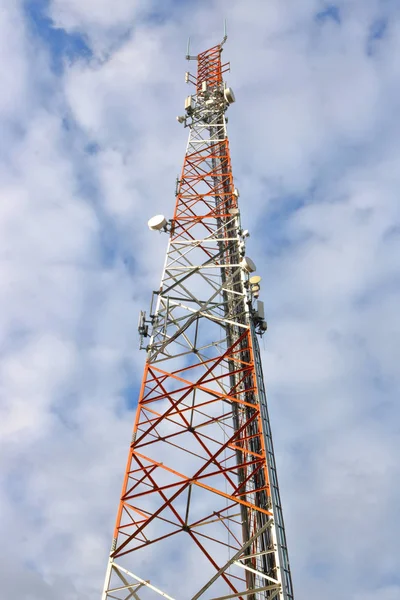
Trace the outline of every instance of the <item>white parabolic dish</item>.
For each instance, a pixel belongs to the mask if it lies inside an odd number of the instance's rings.
[[[148,222],[148,226],[150,230],[160,230],[164,228],[167,223],[166,219],[165,219],[164,215],[156,215],[151,218],[150,218]]]
[[[258,285],[261,281],[261,277],[257,275],[253,276],[252,276],[249,281],[251,285]]]
[[[256,266],[254,262],[248,257],[244,257],[240,264],[243,270],[249,273],[251,273],[255,271],[256,270]]]
[[[231,103],[235,102],[235,96],[232,89],[228,87],[224,91],[224,96],[227,103],[228,101],[228,104],[233,104]]]

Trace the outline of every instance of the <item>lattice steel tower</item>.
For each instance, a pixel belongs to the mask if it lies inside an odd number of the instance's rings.
[[[186,73],[186,81],[195,86],[194,93],[186,99],[184,116],[178,118],[190,131],[181,177],[177,179],[175,213],[169,221],[159,215],[149,220],[149,227],[170,234],[160,288],[154,293],[149,318],[142,312],[139,324],[142,345],[146,347],[147,357],[103,593],[102,600],[155,599],[160,596],[172,600],[203,600],[237,598],[244,600],[294,600],[271,433],[257,336],[266,330],[262,303],[258,301],[260,277],[253,275],[255,265],[245,254],[245,239],[249,233],[242,229],[238,204],[239,193],[235,187],[232,174],[225,114],[234,97],[232,90],[224,84],[223,75],[230,67],[221,60],[223,42],[191,59],[197,60],[197,76]]]

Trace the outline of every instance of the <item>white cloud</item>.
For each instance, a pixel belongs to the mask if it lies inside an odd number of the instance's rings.
[[[23,110],[25,103],[26,83],[29,76],[29,70],[26,61],[26,44],[24,23],[21,21],[17,5],[0,10],[0,73],[3,91],[0,98],[0,114],[9,118],[16,112]]]
[[[97,1],[91,0],[87,0],[83,2],[60,0],[53,0],[51,7],[52,14],[58,16],[64,29],[69,30],[70,28],[79,27],[86,29],[88,25],[99,26],[105,28],[111,28],[116,24],[122,23],[135,14],[137,2],[128,2],[125,0],[118,0],[113,3],[112,10],[109,4],[104,0]]]
[[[125,34],[134,26],[137,15],[139,2],[135,0],[113,0],[112,7],[107,0],[86,0],[82,3],[78,0],[53,0],[50,5],[49,14],[56,26],[69,32],[77,32],[87,38],[92,48],[98,53],[103,55],[121,34]]]

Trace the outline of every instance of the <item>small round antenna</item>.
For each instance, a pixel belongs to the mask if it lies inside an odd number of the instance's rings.
[[[261,281],[261,277],[257,275],[250,277],[249,281],[251,285],[258,285]]]
[[[241,267],[245,272],[250,273],[254,272],[256,270],[256,266],[252,259],[248,257],[244,257],[240,264]]]
[[[167,224],[167,220],[165,219],[164,215],[156,215],[149,219],[148,224],[149,229],[153,231],[160,231],[164,229],[165,230]]]
[[[224,98],[228,105],[234,103],[236,99],[232,89],[228,87],[224,89]]]

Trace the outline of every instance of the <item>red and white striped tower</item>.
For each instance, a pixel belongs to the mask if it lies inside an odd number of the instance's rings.
[[[185,114],[177,119],[188,128],[189,136],[182,172],[177,182],[175,211],[171,220],[158,216],[149,221],[149,228],[167,232],[169,237],[164,269],[159,290],[154,292],[149,318],[141,314],[139,330],[147,356],[104,587],[102,600],[149,600],[161,597],[171,600],[219,600],[231,598],[246,600],[294,600],[258,340],[266,328],[262,303],[258,301],[260,278],[253,274],[256,265],[245,255],[245,242],[248,232],[242,229],[238,202],[239,194],[233,182],[225,114],[235,97],[222,78],[230,66],[221,62],[222,43],[190,59],[197,60],[197,76],[186,73],[186,81],[194,86],[194,93],[185,100]]]

